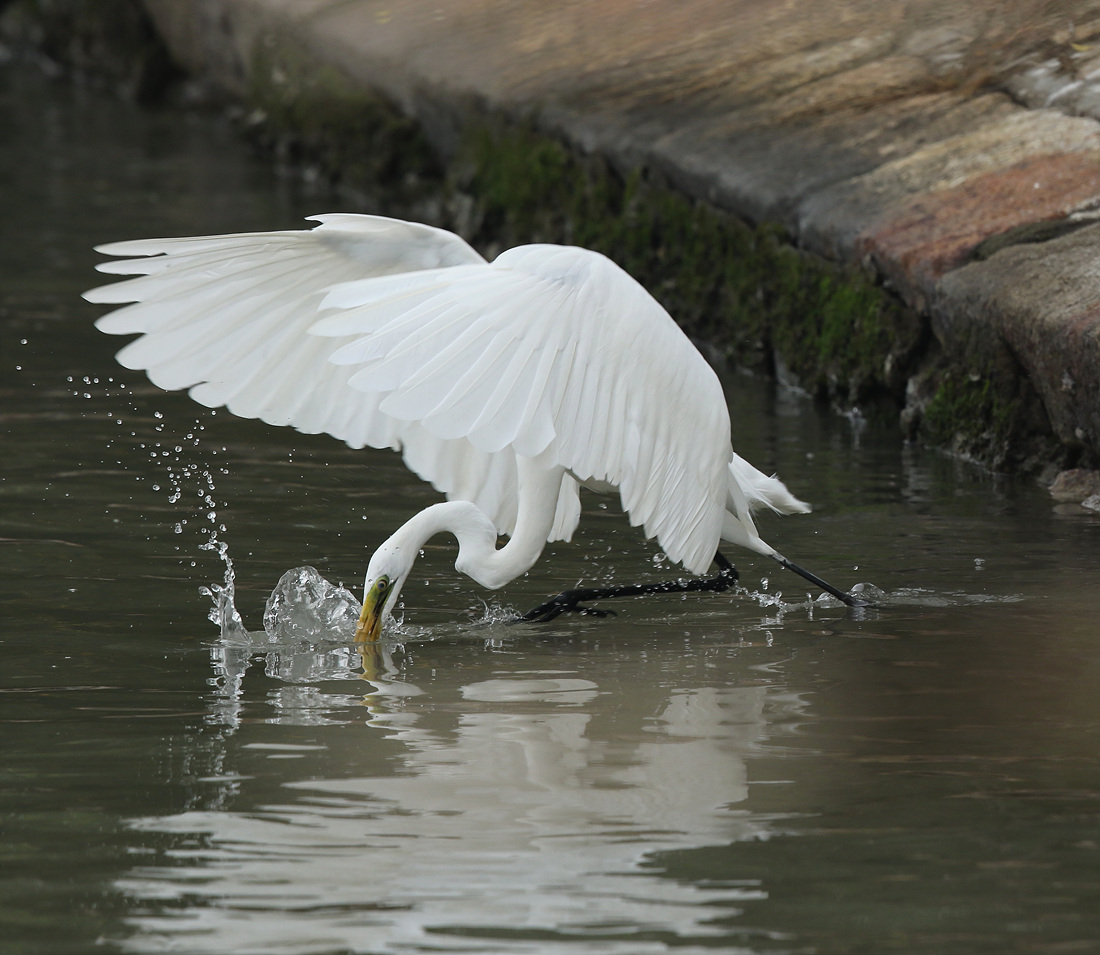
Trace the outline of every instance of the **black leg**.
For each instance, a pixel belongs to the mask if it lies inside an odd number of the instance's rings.
[[[785,568],[797,574],[838,599],[851,608],[863,608],[874,607],[873,603],[838,589],[809,571],[796,564],[779,554],[773,554],[774,558]]]
[[[628,596],[636,596],[659,593],[692,592],[722,592],[736,586],[739,576],[734,566],[720,553],[716,553],[715,562],[719,568],[719,573],[713,577],[684,579],[646,584],[634,584],[601,588],[581,588],[565,591],[518,617],[515,622],[544,622],[552,620],[564,612],[574,612],[598,616],[611,616],[614,612],[583,606],[580,602]]]

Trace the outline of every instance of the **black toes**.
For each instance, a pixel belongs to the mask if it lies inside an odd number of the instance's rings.
[[[562,614],[570,612],[602,618],[616,615],[614,611],[587,606],[579,602],[584,599],[593,599],[593,594],[589,591],[566,591],[543,603],[517,618],[515,622],[548,622]]]
[[[554,619],[563,613],[571,612],[598,617],[616,616],[614,611],[595,608],[582,604],[583,600],[600,600],[608,598],[679,592],[722,592],[735,588],[739,578],[737,570],[720,552],[714,557],[720,573],[711,578],[699,578],[643,584],[633,584],[599,588],[583,588],[563,592],[517,618],[514,622],[546,622]]]
[[[583,606],[579,604],[569,609],[572,611],[586,615],[602,618],[618,616],[614,610]]]

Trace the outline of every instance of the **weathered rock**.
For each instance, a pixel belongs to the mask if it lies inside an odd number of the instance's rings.
[[[1050,487],[1050,493],[1055,500],[1061,502],[1083,503],[1090,507],[1094,507],[1095,499],[1100,499],[1100,471],[1081,469],[1071,469],[1059,473]]]
[[[1066,447],[1095,450],[1100,444],[1100,225],[1093,225],[1048,242],[1017,245],[1001,250],[985,261],[971,263],[944,276],[939,283],[934,328],[945,348],[966,356],[978,371],[1000,367],[1005,360],[1002,353],[1008,351],[1040,396],[1054,433]]]
[[[969,104],[970,129],[951,134],[881,164],[875,170],[815,197],[816,233],[840,233],[831,246],[842,254],[869,256],[913,304],[924,307],[938,278],[965,264],[981,241],[1024,224],[1061,218],[1100,202],[1100,125],[1090,120],[1066,117],[1053,111],[1028,112],[1010,108],[998,97],[986,97]]]

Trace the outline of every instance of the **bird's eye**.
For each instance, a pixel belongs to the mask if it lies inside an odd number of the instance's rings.
[[[388,587],[389,583],[388,579],[385,578],[381,578],[376,582],[376,586],[380,592],[385,591]]]

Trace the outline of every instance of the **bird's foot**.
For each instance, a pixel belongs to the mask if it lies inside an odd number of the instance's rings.
[[[581,588],[562,592],[517,618],[514,622],[547,622],[566,612],[572,612],[599,617],[615,616],[614,612],[584,605],[579,602],[629,596],[638,596],[662,593],[705,592],[720,592],[732,589],[737,585],[739,577],[735,567],[719,552],[714,559],[719,567],[719,573],[713,577],[685,579],[642,584],[632,584],[599,588]]]
[[[597,608],[580,604],[581,600],[592,599],[590,592],[582,590],[564,591],[517,618],[513,622],[549,622],[563,613],[571,612],[603,618],[617,615],[614,611]]]
[[[870,601],[846,591],[840,590],[804,568],[796,564],[779,554],[772,554],[773,558],[787,569],[799,575],[833,596],[854,610],[873,609],[876,605]]]

